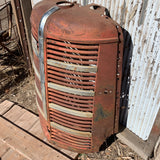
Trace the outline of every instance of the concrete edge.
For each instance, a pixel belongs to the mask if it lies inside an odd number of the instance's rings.
[[[144,141],[137,136],[126,128],[124,130],[116,135],[118,139],[122,141],[124,143],[134,151],[141,157],[145,160],[148,160],[151,156],[153,152],[154,148],[154,146],[150,143],[149,143],[146,141]]]

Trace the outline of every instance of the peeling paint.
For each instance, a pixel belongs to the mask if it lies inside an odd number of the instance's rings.
[[[148,0],[143,0],[141,12],[138,23],[138,26],[142,25],[144,21],[146,14],[146,9],[148,4]]]
[[[133,9],[130,13],[129,17],[129,21],[131,21],[135,15],[137,11],[138,5],[137,3],[133,8]]]
[[[96,121],[96,122],[101,120],[107,117],[112,115],[112,112],[108,112],[104,111],[103,106],[100,104],[98,104],[94,107],[96,107],[96,109],[94,121]]]

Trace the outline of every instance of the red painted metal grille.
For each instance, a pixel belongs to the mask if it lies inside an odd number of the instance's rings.
[[[51,103],[53,102],[59,105],[61,105],[71,109],[73,109],[81,111],[87,111],[92,112],[93,106],[93,97],[88,97],[80,96],[76,95],[63,92],[59,91],[49,88],[48,87],[48,92],[49,102]]]
[[[95,82],[95,78],[96,74],[94,73],[83,73],[72,71],[51,66],[46,67],[48,68],[48,81],[58,84],[70,87],[83,89],[88,90],[94,90]]]
[[[87,138],[83,137],[74,136],[65,132],[59,130],[53,129],[51,129],[51,138],[53,138],[56,143],[60,143],[60,144],[72,147],[79,149],[90,149],[91,147],[91,138]]]
[[[48,91],[49,114],[51,125],[53,122],[53,126],[51,128],[51,138],[56,142],[65,144],[76,148],[83,149],[90,149],[91,145],[91,138],[92,124],[93,112],[94,100],[93,100],[95,88],[96,69],[97,65],[98,51],[98,45],[88,44],[83,44],[73,43],[52,39],[47,39],[47,65]],[[67,68],[70,64],[74,68]],[[71,91],[67,91],[67,89],[71,89]],[[76,66],[79,66],[78,70]]]

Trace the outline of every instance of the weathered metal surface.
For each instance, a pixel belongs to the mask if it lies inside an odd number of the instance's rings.
[[[83,132],[76,130],[74,130],[70,128],[65,127],[54,122],[51,122],[51,126],[54,128],[59,129],[57,130],[61,130],[68,133],[79,136],[86,137],[91,137],[91,133],[89,132]]]
[[[25,55],[28,69],[29,70],[29,74],[31,74],[31,62],[29,56],[30,58],[29,52],[29,48],[27,40],[27,35],[25,34],[27,34],[25,30],[24,18],[22,14],[22,8],[21,4],[19,0],[12,0],[12,4],[15,8],[14,9],[16,17],[17,24],[19,29],[20,35],[19,35],[21,40],[22,50]]]
[[[87,96],[94,96],[94,92],[91,90],[92,91],[83,90],[79,89],[71,88],[64,86],[53,83],[48,83],[48,87],[51,88],[55,89],[59,91],[63,91],[64,92],[78,95]]]
[[[47,121],[46,117],[45,117],[44,113],[41,108],[39,104],[37,99],[36,98],[36,102],[38,110],[45,120]]]
[[[32,47],[33,51],[36,55],[38,58],[39,54],[37,47],[37,42],[35,38],[34,39],[33,35],[31,35]]]
[[[120,99],[119,101],[121,81],[122,59],[123,41],[122,32],[119,25],[103,14],[105,8],[101,7],[98,10],[90,9],[91,6],[79,7],[79,5],[75,3],[68,3],[63,6],[64,2],[54,1],[44,1],[36,5],[32,12],[31,19],[32,29],[32,33],[38,43],[41,56],[39,54],[40,64],[40,69],[44,67],[43,74],[40,70],[41,83],[43,82],[43,88],[45,88],[45,99],[41,98],[46,104],[40,112],[40,117],[43,129],[49,140],[61,147],[80,152],[94,152],[99,150],[99,148],[106,138],[118,131],[119,109]],[[44,24],[44,33],[42,42],[38,33],[38,29],[41,18],[50,7],[56,5],[60,8],[58,11],[50,15]],[[45,111],[46,108],[47,120],[45,122]],[[36,84],[38,88],[40,82],[37,80]],[[85,18],[87,14],[89,17]],[[35,54],[35,61],[37,58]],[[38,66],[35,62],[36,68]]]
[[[96,74],[97,70],[97,66],[82,66],[69,63],[59,62],[61,61],[56,61],[52,59],[48,59],[47,62],[48,65],[54,66],[60,68],[64,68],[70,70],[82,72],[95,72]]]
[[[50,107],[56,110],[61,111],[65,113],[77,116],[82,117],[86,117],[90,118],[93,117],[93,113],[87,112],[78,111],[71,109],[69,109],[65,107],[52,103],[50,103],[49,106]]]
[[[147,140],[149,136],[155,120],[157,114],[160,107],[159,93],[160,87],[159,88],[160,79],[159,64],[160,54],[159,50],[160,32],[159,22],[160,12],[159,8],[160,6],[160,0],[151,1],[153,0],[146,0],[142,1],[136,0],[125,0],[114,1],[108,0],[109,1],[102,0],[89,0],[88,3],[93,3],[99,4],[106,7],[109,11],[112,18],[116,21],[121,24],[123,28],[129,32],[130,36],[124,30],[124,40],[125,42],[124,49],[125,47],[124,54],[123,79],[122,84],[122,90],[121,107],[120,122],[125,125],[133,132],[137,135],[144,140]],[[131,64],[130,61],[130,57],[132,57]]]
[[[36,92],[41,100],[42,100],[42,97],[40,92],[39,89],[38,89],[36,84],[35,83],[35,88]]]
[[[37,3],[38,3],[43,0],[31,0],[32,9]]]

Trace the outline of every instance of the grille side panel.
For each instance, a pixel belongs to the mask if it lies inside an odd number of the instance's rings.
[[[116,78],[117,70],[117,55],[118,45],[117,43],[114,43],[110,44],[100,44],[100,48],[99,50],[101,55],[99,56],[98,63],[98,70],[96,80],[96,90],[94,100],[94,107],[93,128],[93,136],[92,134],[93,145],[95,148],[99,146],[105,141],[106,137],[108,137],[114,133],[115,121],[115,114],[116,108],[115,110],[116,96],[116,84],[117,76]]]

